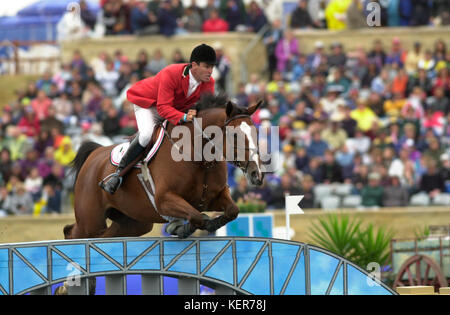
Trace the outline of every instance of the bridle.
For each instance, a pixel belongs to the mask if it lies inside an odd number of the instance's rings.
[[[250,161],[253,155],[258,155],[258,149],[256,148],[251,148],[236,146],[235,148],[238,150],[242,150],[249,151],[249,157],[248,161],[244,162],[240,161],[233,161],[232,164],[239,168],[246,174],[249,166]],[[232,122],[238,119],[251,119],[250,115],[246,114],[238,114],[226,120],[223,128],[225,128]]]
[[[237,167],[240,168],[246,175],[249,165],[251,156],[249,156],[249,160],[245,162],[239,161],[233,161],[232,164]],[[239,114],[237,115],[232,117],[225,121],[224,128],[225,128],[232,122],[238,119],[244,119],[248,118],[251,119],[249,115],[245,114]],[[252,149],[244,147],[244,148],[236,146],[237,151],[238,150],[242,150],[249,151],[254,150],[256,149]],[[252,155],[255,153],[251,152],[250,154]]]
[[[232,164],[241,169],[244,173],[248,173],[247,172],[252,155],[258,154],[258,148],[252,148],[242,147],[236,146],[235,149],[240,150],[250,151],[249,160],[245,162],[239,161],[233,161]],[[216,147],[212,139],[207,135],[206,135],[195,117],[194,117],[193,121],[193,125],[196,130],[202,135],[202,138],[206,139],[208,144],[209,142],[216,151]],[[239,119],[251,119],[250,115],[246,114],[239,114],[232,117],[225,121],[223,128],[225,128],[232,122]],[[173,145],[177,145],[175,143],[162,124],[163,129],[165,134],[169,140]],[[210,162],[208,162],[207,168],[211,167]]]
[[[217,161],[205,162],[204,160],[203,165],[206,169],[204,173],[203,184],[203,189],[201,198],[200,203],[197,207],[202,210],[205,206],[206,199],[208,187],[207,181],[208,171],[209,169],[213,168]],[[236,147],[236,149],[241,149],[250,151],[249,159],[246,163],[239,161],[233,161],[232,164],[239,168],[246,174],[248,169],[251,158],[254,154],[258,154],[258,149],[252,148],[246,148]],[[204,132],[200,126],[196,118],[194,116],[193,123],[194,128],[198,130],[201,134],[203,138],[207,140],[207,143],[211,143],[211,144],[215,151],[217,149],[213,141]],[[232,117],[227,120],[222,128],[224,129],[232,122],[238,119],[251,119],[250,115],[244,114],[239,114]],[[165,128],[163,124],[161,124],[161,128],[162,127],[166,136],[172,144],[180,150]]]

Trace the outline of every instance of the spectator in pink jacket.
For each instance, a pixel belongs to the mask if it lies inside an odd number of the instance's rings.
[[[278,41],[275,52],[278,61],[277,64],[277,70],[283,73],[287,72],[291,70],[292,63],[296,60],[299,54],[299,45],[298,41],[290,30],[286,30],[285,35]]]
[[[45,91],[41,90],[39,90],[37,96],[31,103],[31,105],[33,109],[36,114],[39,121],[43,120],[44,119],[48,116],[48,109],[52,104],[52,100],[46,95]]]

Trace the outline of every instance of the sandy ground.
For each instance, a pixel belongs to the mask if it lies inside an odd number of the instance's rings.
[[[0,244],[8,243],[25,242],[52,240],[59,240],[64,239],[63,232],[63,227],[68,224],[71,224],[75,222],[74,216],[71,214],[66,214],[62,215],[46,215],[36,218],[29,216],[0,218]],[[161,236],[161,229],[162,225],[156,223],[153,230],[145,236]]]

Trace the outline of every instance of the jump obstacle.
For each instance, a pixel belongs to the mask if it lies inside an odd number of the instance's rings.
[[[178,278],[178,295],[193,295],[200,294],[201,285],[215,290],[215,294],[238,295],[312,295],[316,294],[347,295],[361,294],[368,295],[391,295],[397,293],[377,280],[370,277],[368,273],[352,263],[328,251],[308,244],[269,238],[215,237],[211,238],[191,238],[184,240],[172,238],[122,238],[75,240],[23,243],[0,245],[0,295],[52,294],[57,284],[68,283],[68,294],[89,294],[89,278],[104,276],[105,282],[105,294],[126,294],[130,292],[130,275],[140,275],[140,293],[156,295],[164,294],[165,277]]]

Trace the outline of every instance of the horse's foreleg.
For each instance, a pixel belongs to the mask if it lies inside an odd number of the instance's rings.
[[[217,217],[211,220],[205,221],[205,229],[210,233],[215,231],[230,222],[234,220],[238,216],[239,210],[238,206],[234,202],[231,197],[230,192],[227,186],[219,195],[217,199],[215,199],[211,205],[210,210],[213,211],[217,211],[224,212],[224,214]]]
[[[162,197],[157,198],[156,202],[160,215],[186,220],[190,222],[184,224],[174,221],[172,225],[170,225],[171,229],[168,228],[169,233],[177,235],[181,238],[185,238],[191,235],[197,229],[203,229],[205,224],[205,218],[199,211],[194,208],[184,199],[178,195],[171,193],[164,193]]]

